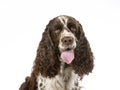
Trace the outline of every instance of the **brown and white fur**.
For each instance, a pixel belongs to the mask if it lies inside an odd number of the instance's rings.
[[[90,47],[89,43],[86,38],[83,31],[81,24],[76,20],[73,18],[69,16],[62,15],[57,17],[56,17],[50,21],[45,30],[43,34],[43,36],[38,48],[36,58],[34,62],[33,69],[33,70],[30,77],[27,77],[26,80],[21,86],[19,90],[80,90],[79,81],[85,74],[89,74],[89,72],[92,72],[93,66],[93,54]],[[75,56],[74,60],[69,64],[66,64],[60,57],[61,52],[65,51],[66,50],[72,50],[70,49],[74,50]]]

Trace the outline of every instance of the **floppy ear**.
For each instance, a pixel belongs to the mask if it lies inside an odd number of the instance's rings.
[[[75,74],[76,72],[79,76],[83,77],[83,75],[88,74],[89,74],[90,71],[91,73],[94,65],[93,64],[93,53],[92,52],[88,41],[84,34],[83,30],[81,25],[79,24],[76,36],[77,36],[78,41],[77,42],[77,46],[75,50],[75,58],[72,63],[73,69],[75,70]]]
[[[30,82],[30,81],[29,77],[26,77],[25,82],[22,83],[19,89],[20,90],[29,90]]]
[[[37,76],[40,72],[42,76],[45,77],[53,77],[59,73],[60,69],[60,62],[57,55],[59,54],[58,50],[55,48],[53,42],[52,42],[49,30],[49,28],[46,28],[45,32],[43,32],[42,39],[40,43],[39,44],[37,51],[37,53],[33,68],[33,74],[34,72]]]
[[[36,90],[37,89],[36,84],[37,84],[34,76],[33,78],[31,77],[26,77],[25,82],[22,83],[19,89],[20,90]]]

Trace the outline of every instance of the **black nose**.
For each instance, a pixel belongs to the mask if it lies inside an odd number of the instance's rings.
[[[73,38],[71,37],[63,37],[65,38],[61,38],[63,39],[61,40],[64,45],[69,45],[73,44]]]

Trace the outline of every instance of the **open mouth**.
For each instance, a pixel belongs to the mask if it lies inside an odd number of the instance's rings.
[[[75,48],[75,46],[69,45],[70,46],[65,46],[64,49],[61,49],[61,53],[63,51],[68,51],[76,49]]]
[[[65,51],[69,51],[73,49],[71,48],[66,48]]]
[[[63,61],[64,62],[68,64],[70,64],[74,59],[74,49],[72,48],[67,48],[61,52],[61,56],[60,56]]]

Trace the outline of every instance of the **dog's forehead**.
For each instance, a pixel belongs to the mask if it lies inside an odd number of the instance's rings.
[[[58,26],[59,25],[65,28],[68,28],[68,25],[76,25],[74,26],[78,25],[78,23],[76,19],[70,16],[63,15],[59,15],[61,16],[58,16],[54,18],[51,20],[50,21],[48,25],[51,26]]]
[[[71,22],[75,23],[76,21],[76,19],[72,18],[74,17],[63,15],[59,15],[61,16],[58,16],[54,18],[50,21],[50,24],[59,24],[60,23],[64,25],[65,26],[67,26],[68,23]]]
[[[64,26],[68,26],[66,25],[71,22],[72,23],[76,23],[76,19],[70,16],[69,16],[61,15],[63,16],[58,16],[57,18]]]
[[[65,27],[67,27],[68,17],[64,16],[59,16],[58,18],[60,21],[64,26]]]

